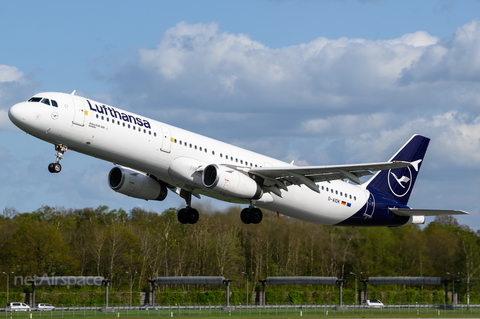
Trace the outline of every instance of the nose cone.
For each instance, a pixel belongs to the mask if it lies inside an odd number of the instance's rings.
[[[17,126],[23,122],[25,121],[24,111],[23,103],[18,103],[10,108],[8,112],[8,115],[11,121]]]

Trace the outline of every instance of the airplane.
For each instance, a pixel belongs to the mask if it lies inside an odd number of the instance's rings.
[[[419,135],[414,135],[386,162],[321,166],[297,166],[238,147],[86,98],[75,95],[75,90],[71,94],[50,92],[36,94],[27,101],[16,104],[9,109],[8,116],[17,127],[29,134],[54,145],[56,152],[56,161],[49,164],[47,169],[52,173],[59,173],[62,167],[59,162],[68,149],[114,163],[106,181],[113,191],[138,199],[163,201],[170,191],[185,199],[186,207],[178,210],[178,221],[183,224],[195,224],[199,219],[199,213],[192,205],[192,196],[199,198],[203,195],[225,201],[248,205],[240,213],[240,220],[246,224],[259,224],[264,216],[260,208],[309,222],[327,225],[352,226],[395,226],[423,224],[426,216],[464,214],[469,214],[459,210],[413,209],[407,206],[414,184],[422,164],[430,139]],[[365,183],[361,183],[360,177],[372,175]]]

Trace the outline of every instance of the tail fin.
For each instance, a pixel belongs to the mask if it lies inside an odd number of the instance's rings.
[[[382,171],[380,171],[366,183],[366,189],[385,198],[393,200],[403,205],[407,205],[411,193],[426,152],[430,139],[419,135],[413,135],[410,139],[389,161],[407,161],[412,163],[412,165],[408,167]]]

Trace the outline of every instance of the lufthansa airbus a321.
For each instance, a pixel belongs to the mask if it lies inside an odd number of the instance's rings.
[[[443,210],[411,209],[407,204],[430,140],[420,135],[414,135],[386,162],[363,164],[324,166],[297,166],[206,137],[86,98],[70,94],[49,92],[36,94],[26,102],[19,103],[11,107],[8,114],[11,121],[18,127],[29,134],[54,145],[56,150],[56,161],[48,165],[50,173],[59,173],[61,169],[60,161],[67,149],[72,150],[117,164],[108,173],[108,184],[115,191],[135,198],[147,200],[164,200],[169,192],[177,194],[186,201],[186,207],[178,211],[178,220],[184,224],[195,224],[199,218],[198,211],[192,207],[192,195],[198,198],[203,195],[226,201],[249,205],[241,211],[240,218],[246,224],[258,224],[262,219],[262,208],[305,221],[328,225],[353,226],[398,226],[425,223],[425,216],[440,215],[468,214],[457,210]],[[367,175],[374,175],[362,185],[360,178]]]

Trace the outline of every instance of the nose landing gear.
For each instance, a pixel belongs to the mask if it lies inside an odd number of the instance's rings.
[[[56,155],[56,161],[55,163],[51,163],[48,165],[48,169],[50,173],[58,173],[60,172],[62,168],[60,163],[58,162],[62,159],[63,155],[67,150],[67,145],[57,144],[55,146],[55,150],[57,151],[55,155]]]

